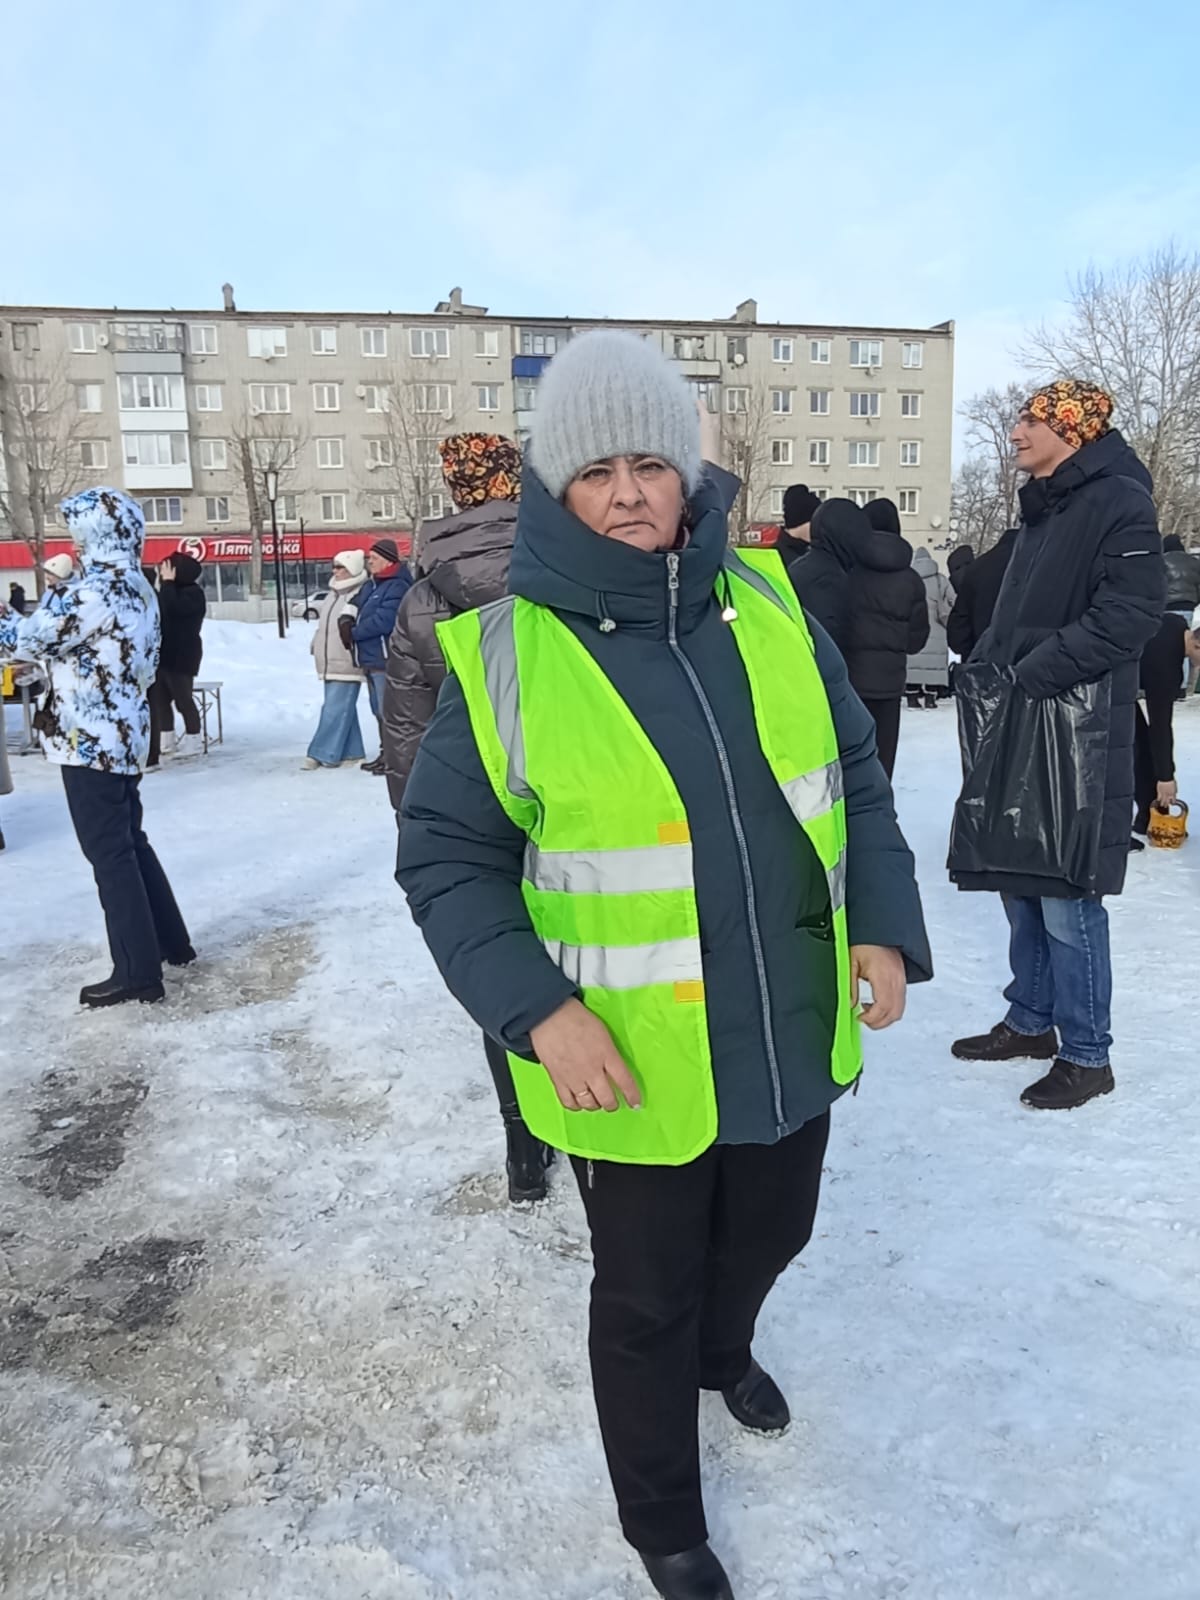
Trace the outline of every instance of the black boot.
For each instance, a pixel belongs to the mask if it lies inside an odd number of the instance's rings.
[[[1033,1109],[1073,1109],[1098,1096],[1112,1092],[1115,1086],[1113,1074],[1110,1066],[1093,1068],[1085,1067],[1058,1059],[1044,1077],[1028,1087],[1021,1095],[1021,1104]]]
[[[960,1060],[990,1062],[1025,1060],[1051,1060],[1057,1055],[1058,1039],[1054,1029],[1038,1035],[1026,1035],[1015,1032],[1004,1022],[1000,1022],[986,1035],[969,1037],[954,1041],[951,1053]]]
[[[83,987],[80,992],[80,1005],[94,1009],[111,1007],[128,1002],[154,1003],[164,999],[164,990],[161,981],[147,984],[130,985],[113,976],[101,983]]]
[[[728,1578],[721,1564],[706,1542],[682,1553],[665,1556],[642,1555],[641,1559],[656,1590],[663,1600],[735,1600]]]
[[[174,953],[164,953],[162,957],[164,963],[170,966],[180,968],[185,967],[196,961],[196,953],[193,947],[189,944],[179,951]]]
[[[790,1413],[786,1400],[772,1378],[761,1369],[757,1362],[752,1360],[747,1373],[739,1383],[722,1391],[726,1406],[737,1421],[746,1428],[761,1433],[782,1433],[791,1423]]]
[[[375,775],[382,775],[385,771],[385,764],[382,752],[379,756],[370,761],[363,761],[360,765],[360,770]]]
[[[515,1107],[506,1109],[504,1118],[507,1144],[507,1161],[506,1166],[510,1201],[515,1204],[537,1202],[545,1199],[547,1191],[547,1170],[553,1160],[553,1151],[530,1134]]]

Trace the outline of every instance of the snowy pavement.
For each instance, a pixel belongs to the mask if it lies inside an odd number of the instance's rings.
[[[145,781],[146,822],[191,924],[201,963],[170,978],[167,1005],[84,1015],[74,1003],[79,984],[105,975],[100,912],[53,773],[37,757],[14,761],[17,791],[0,809],[0,1185],[0,1591],[14,1600],[489,1600],[634,1600],[650,1591],[617,1530],[592,1410],[584,1344],[588,1257],[581,1207],[563,1170],[544,1208],[516,1212],[503,1203],[501,1131],[475,1031],[445,995],[391,878],[395,834],[383,783],[355,770],[299,772],[319,700],[301,628],[283,645],[266,628],[211,626],[204,674],[226,681],[226,747]],[[1070,1115],[1030,1114],[1017,1104],[1029,1067],[969,1067],[949,1058],[949,1039],[999,1017],[1005,929],[996,900],[954,894],[942,866],[957,772],[953,711],[905,714],[897,803],[918,857],[938,972],[898,1030],[871,1040],[863,1092],[837,1108],[817,1236],[767,1304],[758,1351],[790,1396],[797,1423],[778,1443],[748,1438],[708,1396],[702,1423],[712,1533],[742,1600],[1192,1600],[1200,1595],[1200,1182],[1197,1173],[1194,953],[1200,846],[1134,858],[1126,897],[1114,906],[1116,1094]],[[1200,796],[1200,703],[1178,716],[1182,794]]]

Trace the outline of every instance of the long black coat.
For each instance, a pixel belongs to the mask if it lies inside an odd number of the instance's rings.
[[[1018,533],[1018,529],[1010,529],[1003,534],[995,546],[960,570],[955,580],[956,599],[947,623],[947,638],[950,649],[957,653],[964,661],[968,660],[991,623],[995,607]]]
[[[1096,897],[1121,893],[1125,879],[1133,798],[1133,731],[1140,656],[1160,624],[1165,596],[1164,568],[1149,474],[1116,430],[1079,450],[1046,479],[1032,480],[1021,489],[1022,520],[990,627],[974,651],[973,660],[1014,667],[1017,684],[1033,698],[1050,698],[1072,687],[1111,674],[1111,715]],[[1081,898],[1079,890],[1059,880],[1008,875],[957,873],[959,888],[993,890],[1018,895]]]
[[[206,598],[198,581],[201,571],[200,562],[180,552],[173,559],[176,577],[173,581],[162,580],[159,593],[162,634],[160,670],[193,677],[199,672],[202,659],[201,631],[206,611]]]

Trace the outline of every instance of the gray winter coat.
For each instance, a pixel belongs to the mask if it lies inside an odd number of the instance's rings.
[[[929,637],[924,649],[908,659],[908,683],[922,687],[946,687],[949,682],[949,660],[946,627],[954,602],[954,592],[947,577],[941,573],[929,551],[922,547],[913,556],[912,567],[925,585],[930,627]]]
[[[321,605],[311,647],[318,676],[323,681],[364,682],[364,673],[355,660],[353,646],[344,645],[340,635],[339,619],[348,612],[352,619],[357,613],[353,610],[367,581],[366,573],[349,587],[339,589],[331,587]]]
[[[431,718],[447,671],[435,630],[438,623],[501,598],[506,594],[519,505],[508,500],[494,500],[424,525],[419,578],[402,601],[388,652],[382,723],[382,742],[390,799],[398,815],[422,737]]]

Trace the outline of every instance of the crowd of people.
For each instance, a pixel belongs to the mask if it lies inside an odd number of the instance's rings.
[[[688,384],[659,352],[634,335],[602,330],[571,341],[547,366],[527,460],[503,437],[463,433],[440,446],[454,513],[423,528],[414,582],[391,539],[338,555],[312,643],[324,704],[305,767],[358,762],[386,776],[398,824],[397,880],[449,989],[480,1029],[506,1133],[509,1195],[536,1201],[555,1153],[568,1158],[588,1219],[594,1260],[589,1345],[597,1413],[621,1525],[664,1600],[730,1600],[733,1589],[708,1539],[697,1428],[699,1392],[713,1389],[744,1428],[771,1435],[789,1426],[788,1400],[754,1356],[755,1323],[775,1280],[811,1239],[833,1109],[862,1072],[861,1026],[878,1033],[902,1020],[908,986],[934,978],[913,859],[896,818],[890,783],[905,698],[922,705],[945,690],[953,648],[964,770],[948,865],[960,890],[999,894],[1011,933],[1007,1012],[989,1031],[952,1042],[962,1061],[1036,1061],[1042,1074],[1020,1096],[1029,1108],[1070,1110],[1113,1090],[1107,899],[1122,892],[1132,835],[1177,801],[1164,715],[1183,685],[1200,564],[1177,548],[1164,561],[1148,473],[1112,423],[1112,399],[1090,382],[1063,379],[1032,394],[1012,434],[1024,482],[1020,524],[978,560],[955,559],[952,580],[905,540],[892,502],[821,501],[802,484],[788,491],[776,550],[731,548],[727,524],[739,484],[702,456],[700,422]],[[29,616],[0,615],[0,655],[47,662],[53,690],[45,750],[62,768],[72,818],[107,917],[114,973],[80,995],[85,1006],[162,998],[161,963],[194,959],[187,929],[143,829],[139,785],[158,695],[186,716],[200,633],[184,557],[158,575],[158,602],[140,569],[141,510],[119,490],[99,489],[64,504],[80,567]],[[367,762],[355,708],[364,681],[381,731],[381,756]]]

